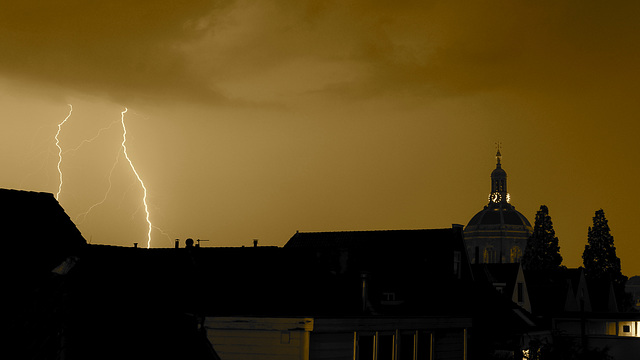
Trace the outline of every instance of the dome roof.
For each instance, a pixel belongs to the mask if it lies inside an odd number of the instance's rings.
[[[507,175],[505,170],[500,167],[496,167],[492,172],[491,174],[491,178],[500,177],[506,177]]]
[[[473,217],[466,226],[465,230],[472,230],[490,227],[489,228],[511,226],[517,226],[531,229],[531,225],[524,215],[519,212],[512,206],[508,204],[505,205],[501,204],[498,206],[487,206]]]

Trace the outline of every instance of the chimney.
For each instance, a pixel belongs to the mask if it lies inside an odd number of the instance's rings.
[[[133,243],[135,249],[136,248],[138,247],[138,243]]]
[[[176,239],[175,242],[175,247],[176,249],[179,248],[179,239]]]
[[[254,249],[256,247],[258,247],[258,239],[254,239],[253,242]]]

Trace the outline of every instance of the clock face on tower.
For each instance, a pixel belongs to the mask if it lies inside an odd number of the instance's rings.
[[[493,203],[498,203],[503,201],[503,200],[507,202],[508,203],[510,203],[510,194],[508,193],[505,194],[504,199],[503,196],[500,192],[494,192],[489,195],[489,201]]]
[[[501,193],[495,192],[491,194],[490,200],[495,203],[497,203],[501,201],[502,199]]]

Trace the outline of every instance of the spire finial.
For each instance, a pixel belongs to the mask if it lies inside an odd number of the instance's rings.
[[[501,160],[501,155],[500,150],[501,146],[501,142],[497,142],[495,143],[497,151],[496,156],[497,160],[497,164],[500,164]]]

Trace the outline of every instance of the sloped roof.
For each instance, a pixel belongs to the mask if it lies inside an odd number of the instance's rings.
[[[565,312],[565,306],[568,297],[575,299],[576,292],[579,284],[582,269],[575,269],[561,268],[554,270],[525,270],[525,276],[533,313],[537,316],[547,317]],[[591,295],[591,288],[589,292]]]
[[[485,206],[485,208],[474,215],[468,223],[464,231],[469,231],[479,229],[489,226],[519,226],[530,231],[531,233],[531,225],[526,217],[509,204],[494,204],[491,206]]]
[[[491,284],[498,283],[504,283],[506,287],[506,293],[511,293],[513,291],[520,266],[520,263],[490,264],[475,264],[471,265],[472,270],[474,275],[474,279],[481,281],[482,280],[486,281]]]
[[[80,232],[51,193],[47,193],[5,189],[0,189],[0,241],[4,249],[3,253],[6,257],[3,261],[8,261],[13,267],[17,267],[27,271],[43,271],[47,272],[64,260],[70,254],[87,243]],[[20,273],[16,271],[16,275]]]
[[[4,351],[11,358],[12,350],[17,349],[20,353],[19,357],[24,357],[27,350],[40,351],[42,347],[52,344],[38,344],[39,340],[51,339],[58,329],[52,318],[53,303],[61,298],[59,293],[50,289],[51,271],[69,257],[78,254],[86,244],[82,235],[51,193],[47,193],[5,189],[0,189],[0,241],[3,249],[1,255],[3,294],[6,300],[4,304],[8,334]]]

